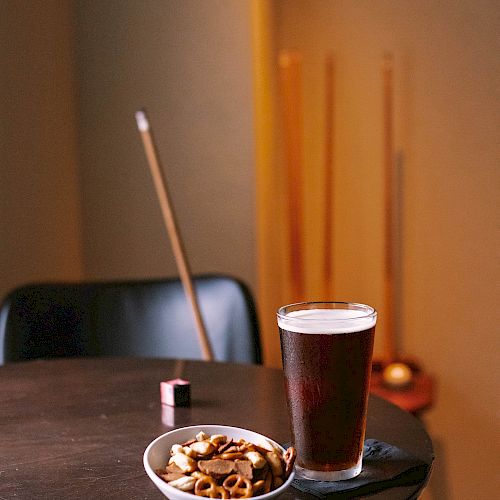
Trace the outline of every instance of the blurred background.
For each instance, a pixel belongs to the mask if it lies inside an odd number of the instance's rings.
[[[319,299],[317,251],[324,243],[318,235],[317,197],[323,124],[323,66],[326,53],[335,53],[335,158],[333,274],[335,299],[372,303],[380,312],[379,336],[384,334],[383,267],[383,142],[382,59],[387,50],[394,56],[394,153],[402,174],[400,281],[398,300],[399,343],[403,352],[416,357],[436,381],[436,404],[423,417],[436,446],[435,472],[423,498],[443,499],[493,498],[498,490],[500,415],[498,376],[499,328],[499,196],[500,4],[492,0],[360,0],[356,2],[311,0],[0,0],[0,108],[0,296],[22,283],[45,280],[97,280],[173,276],[177,273],[133,115],[142,105],[148,109],[193,272],[230,273],[248,282],[259,304],[265,364],[279,367],[280,357],[274,314],[275,307],[290,299],[284,274],[284,171],[275,78],[279,50],[294,49],[302,54],[304,195],[306,294]]]

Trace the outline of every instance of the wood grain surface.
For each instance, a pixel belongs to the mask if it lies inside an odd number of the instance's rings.
[[[146,359],[82,358],[78,359],[42,360],[8,364],[0,368],[0,499],[159,499],[163,497],[146,475],[142,462],[143,452],[151,440],[174,427],[193,424],[225,424],[248,428],[267,435],[284,444],[290,439],[281,370],[254,365],[242,365],[211,362]],[[401,447],[425,460],[433,453],[431,441],[419,421],[391,404],[372,396],[370,401],[367,436],[383,440]],[[160,405],[159,383],[176,376],[191,380],[192,407],[174,409]],[[397,488],[369,497],[389,499],[411,498],[423,485],[409,487]],[[301,499],[312,498],[291,488],[283,497]]]

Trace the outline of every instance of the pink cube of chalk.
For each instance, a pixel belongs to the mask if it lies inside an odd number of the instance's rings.
[[[190,382],[179,378],[160,382],[161,403],[170,406],[190,406]]]

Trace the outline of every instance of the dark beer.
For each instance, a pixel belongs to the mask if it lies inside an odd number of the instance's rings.
[[[297,464],[305,470],[328,472],[356,468],[360,463],[365,431],[367,402],[375,328],[375,320],[347,322],[335,331],[335,327],[319,330],[339,315],[335,312],[320,313],[321,321],[310,321],[312,311],[308,311],[305,323],[298,317],[298,326],[292,320],[280,323],[280,332],[283,364],[293,444],[297,450]],[[327,475],[318,478],[329,479]],[[340,312],[341,316],[349,313]]]

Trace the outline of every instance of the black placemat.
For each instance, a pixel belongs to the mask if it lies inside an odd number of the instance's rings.
[[[304,492],[312,494],[321,499],[325,499],[329,497],[338,497],[347,498],[360,495],[365,495],[393,487],[412,485],[426,480],[433,462],[427,463],[405,451],[393,445],[373,439],[366,439],[364,447],[362,472],[356,477],[348,480],[331,482],[302,479],[294,479],[292,486]]]

